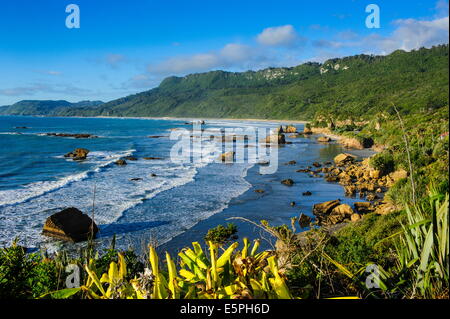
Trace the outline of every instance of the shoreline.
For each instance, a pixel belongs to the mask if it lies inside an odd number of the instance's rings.
[[[109,116],[57,116],[35,115],[6,115],[0,114],[0,116],[27,117],[50,118],[74,118],[97,119],[127,119],[150,120],[161,120],[184,121],[202,120],[217,121],[246,121],[267,123],[271,123],[290,124],[288,123],[297,124],[305,124],[311,122],[304,120],[293,120],[263,119],[241,118],[219,118],[197,117],[135,117],[131,117]]]
[[[263,238],[264,234],[258,236],[258,229],[254,226],[239,220],[232,220],[228,218],[243,217],[258,223],[262,219],[268,220],[270,225],[277,226],[283,224],[289,225],[291,217],[298,217],[300,213],[304,213],[313,219],[318,219],[311,210],[315,204],[333,200],[339,198],[343,204],[353,205],[353,203],[364,201],[357,196],[345,196],[345,187],[339,183],[327,181],[324,176],[312,176],[308,173],[297,173],[296,169],[310,166],[314,162],[318,161],[322,163],[333,160],[336,154],[349,153],[354,155],[362,161],[375,153],[370,149],[359,150],[355,149],[346,149],[336,141],[324,144],[316,141],[319,134],[315,133],[303,139],[308,140],[307,146],[313,149],[307,154],[301,154],[299,159],[297,150],[283,147],[278,169],[276,173],[265,177],[258,174],[258,164],[249,169],[245,180],[252,186],[247,191],[231,200],[228,206],[220,212],[200,221],[189,229],[157,247],[162,251],[166,250],[174,253],[192,241],[204,242],[203,237],[210,228],[229,223],[237,224],[238,231],[238,242],[244,237],[251,239]],[[291,187],[284,186],[280,181],[287,178],[292,178],[296,183]],[[275,243],[269,243],[262,240],[261,249],[275,249]],[[301,196],[304,191],[312,191],[313,196]],[[293,160],[297,160],[297,165],[293,166],[286,163]],[[296,138],[290,138],[287,134],[286,138],[295,143]],[[336,224],[343,227],[352,223],[343,223]],[[300,233],[308,231],[309,227],[302,229]],[[256,191],[263,189],[263,193],[258,195]],[[290,202],[297,202],[293,207]]]

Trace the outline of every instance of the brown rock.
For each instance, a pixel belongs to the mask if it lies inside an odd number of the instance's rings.
[[[361,216],[357,213],[355,213],[351,215],[351,221],[354,222],[355,222],[361,219]]]
[[[334,161],[337,166],[343,166],[350,163],[353,163],[355,159],[355,156],[352,155],[347,153],[341,153],[334,158]]]
[[[317,162],[314,162],[312,165],[315,167],[319,168],[320,166],[321,168],[321,164]]]
[[[294,183],[295,182],[291,179],[284,179],[286,180],[282,180],[281,183],[288,186],[292,186]]]
[[[77,148],[77,149],[64,155],[64,157],[69,157],[74,159],[72,160],[82,160],[86,159],[87,156],[90,151],[86,149],[82,148]]]
[[[291,125],[287,125],[284,131],[286,133],[295,133],[297,132],[297,128],[295,126]]]
[[[121,166],[127,165],[127,163],[124,159],[120,159],[116,161],[115,164]]]
[[[260,189],[253,190],[257,193],[264,193],[264,190]]]
[[[48,236],[57,238],[62,240],[76,242],[87,240],[91,234],[94,238],[99,229],[90,217],[77,209],[72,207],[52,215],[48,217],[43,228],[42,234]]]
[[[311,218],[308,216],[302,213],[301,213],[298,221],[301,228],[305,228],[310,226],[311,222]]]
[[[163,160],[163,158],[157,157],[145,157],[142,159],[147,160]]]
[[[356,202],[352,205],[354,205],[355,209],[359,214],[363,214],[371,212],[375,209],[374,208],[370,202]]]
[[[326,136],[322,136],[316,139],[318,140],[316,141],[324,143],[332,141],[330,140],[332,139]]]
[[[356,191],[356,187],[352,185],[348,185],[344,187],[346,197],[347,196],[351,196],[355,195]]]
[[[334,200],[316,204],[313,207],[313,211],[314,215],[318,216],[325,215],[331,213],[332,209],[341,204],[339,199],[336,200]]]
[[[267,144],[286,144],[285,137],[285,135],[283,134],[276,134],[274,135],[270,135],[266,137],[265,142]]]
[[[347,204],[342,204],[333,208],[331,214],[338,214],[343,215],[347,217],[351,216],[354,212],[352,208]]]

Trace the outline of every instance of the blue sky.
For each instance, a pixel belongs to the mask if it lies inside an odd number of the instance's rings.
[[[103,0],[5,0],[0,3],[0,105],[11,104],[23,99],[65,99],[71,101],[88,100],[110,100],[149,89],[158,85],[164,77],[172,75],[182,76],[190,73],[221,69],[233,71],[257,70],[271,66],[293,66],[308,61],[322,62],[329,58],[365,53],[370,54],[387,54],[397,49],[409,50],[448,42],[448,0],[407,1],[403,0],[315,0],[283,0],[273,1],[257,0],[162,1],[150,0],[109,1]],[[381,28],[369,30],[365,24],[366,16],[365,7],[372,2],[380,7]],[[72,2],[80,7],[80,29],[68,29],[65,24],[67,14],[64,9]]]

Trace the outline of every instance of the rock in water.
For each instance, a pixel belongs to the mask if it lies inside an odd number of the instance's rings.
[[[283,134],[277,134],[273,135],[270,135],[266,137],[265,142],[267,144],[286,144],[285,135]]]
[[[64,157],[69,157],[74,159],[72,160],[82,160],[86,159],[87,156],[90,151],[86,149],[82,148],[77,148],[77,149],[64,155]]]
[[[326,136],[322,136],[316,139],[318,140],[316,141],[321,142],[326,142],[324,143],[329,142],[332,141],[330,140],[332,139]]]
[[[63,210],[48,217],[43,228],[42,234],[48,236],[67,241],[76,242],[85,241],[92,234],[94,239],[98,231],[98,227],[88,215],[84,214],[78,209],[72,207]]]
[[[295,126],[291,125],[287,125],[285,131],[283,132],[288,133],[295,133],[297,132],[297,128]]]
[[[334,158],[334,161],[337,166],[343,166],[349,163],[352,163],[355,159],[355,157],[353,155],[345,153],[341,153]]]
[[[120,159],[116,161],[115,164],[121,166],[127,165],[127,162],[125,160],[121,159]]]
[[[336,200],[328,201],[323,203],[315,204],[313,207],[313,211],[314,215],[318,216],[325,215],[329,214],[332,210],[334,208],[339,205],[340,205],[340,200],[338,199]]]
[[[288,186],[292,186],[294,183],[295,182],[291,179],[286,179],[282,181],[281,182],[281,183]]]

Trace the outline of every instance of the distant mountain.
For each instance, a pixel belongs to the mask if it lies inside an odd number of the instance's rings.
[[[323,63],[306,63],[292,68],[270,68],[258,71],[236,72],[215,71],[188,75],[184,77],[168,77],[156,88],[98,105],[71,107],[64,106],[54,107],[48,115],[75,116],[130,116],[226,118],[295,119],[310,119],[318,115],[332,114],[335,118],[362,117],[369,117],[379,112],[389,110],[394,103],[404,114],[448,105],[448,62],[449,48],[448,44],[434,47],[429,49],[423,48],[409,52],[398,50],[386,56],[359,55],[328,60]],[[14,107],[16,114],[23,114],[23,107]]]
[[[82,101],[73,103],[63,100],[23,100],[9,106],[0,106],[0,115],[39,115],[52,116],[59,115],[67,109],[74,109],[88,107],[97,107],[105,102],[99,101]]]

